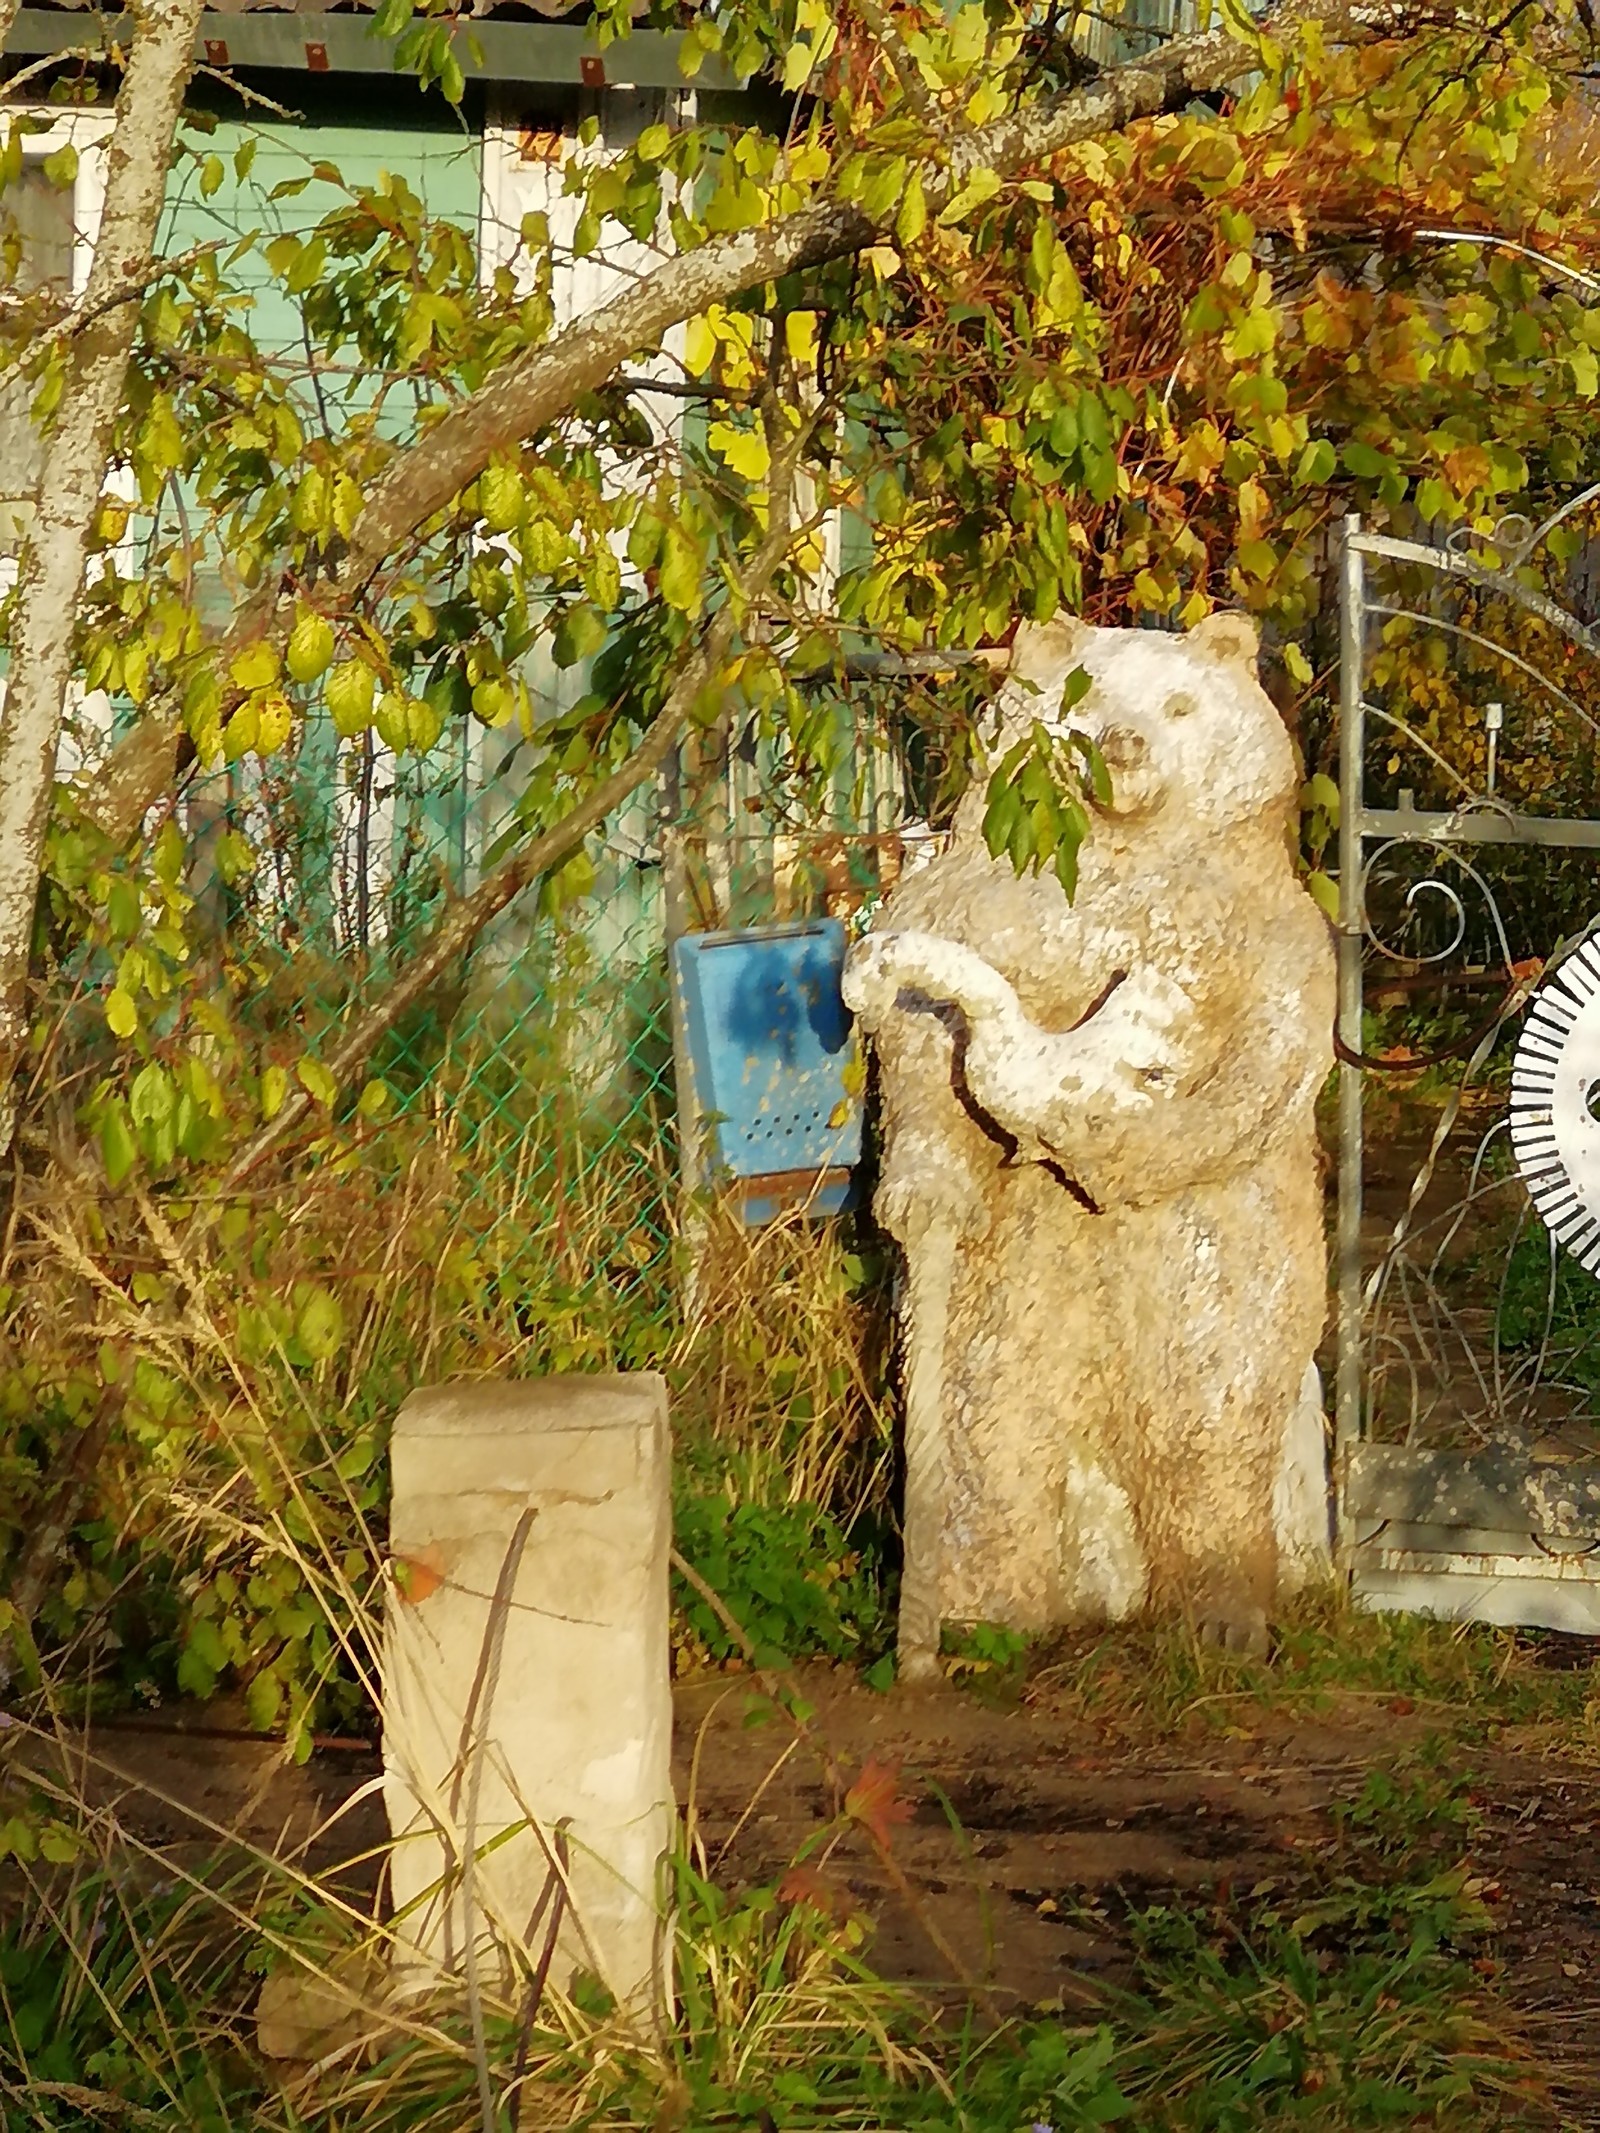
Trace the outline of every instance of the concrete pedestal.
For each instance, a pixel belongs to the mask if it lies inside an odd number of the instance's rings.
[[[396,1571],[386,1631],[382,1726],[398,1990],[459,1986],[471,1960],[485,1984],[506,1975],[509,1949],[525,1948],[534,1962],[556,1922],[550,1984],[562,1990],[586,1970],[643,2017],[670,1998],[664,1859],[673,1841],[668,1575],[670,1495],[666,1386],[657,1373],[450,1384],[413,1393],[395,1421],[390,1545]]]

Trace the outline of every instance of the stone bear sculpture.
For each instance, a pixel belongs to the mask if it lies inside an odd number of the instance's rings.
[[[960,805],[948,851],[900,884],[849,959],[845,996],[873,1040],[881,1070],[883,1149],[875,1212],[907,1254],[905,1567],[900,1624],[902,1673],[933,1670],[942,1622],[989,1621],[1029,1631],[1152,1610],[1186,1614],[1213,1641],[1259,1648],[1276,1588],[1328,1563],[1328,1517],[1321,1398],[1313,1356],[1324,1322],[1326,1286],[1314,1099],[1330,1065],[1336,982],[1328,926],[1296,876],[1290,850],[1298,770],[1282,721],[1257,681],[1255,627],[1242,616],[1214,615],[1184,636],[1060,623],[1020,630],[995,708],[994,762],[1037,720],[1091,733],[1111,774],[1111,802],[1095,811],[1071,902],[1052,873],[1021,876],[984,846],[982,785]],[[1092,687],[1070,715],[1061,711],[1066,680],[1081,665]]]

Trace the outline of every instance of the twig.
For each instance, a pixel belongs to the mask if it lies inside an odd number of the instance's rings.
[[[48,53],[28,64],[6,79],[2,87],[6,105],[14,104],[19,90],[35,78],[70,60],[93,61],[106,57],[105,47],[100,45],[79,45]]]
[[[71,336],[105,313],[141,295],[166,278],[223,249],[221,240],[209,240],[173,257],[149,261],[135,273],[99,293],[92,305],[85,298],[67,306],[52,322],[42,323],[37,337]],[[0,291],[0,323],[10,314],[26,313],[37,299]]]
[[[944,115],[928,87],[914,58],[892,18],[878,0],[856,0],[857,12],[888,60],[907,102],[933,134],[941,137],[945,131]]]

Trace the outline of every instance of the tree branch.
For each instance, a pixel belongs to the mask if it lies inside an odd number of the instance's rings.
[[[887,8],[879,5],[879,0],[854,0],[863,22],[886,56],[909,106],[935,136],[943,138],[946,131],[945,117]]]
[[[0,324],[9,315],[24,321],[31,309],[39,314],[32,322],[32,339],[68,338],[113,308],[142,296],[164,279],[182,272],[202,258],[223,250],[223,240],[208,240],[175,257],[149,260],[131,269],[119,280],[91,294],[87,289],[81,297],[62,304],[52,313],[47,302],[41,306],[39,293],[22,296],[0,291]]]
[[[0,53],[3,53],[13,27],[18,10],[19,0],[0,0]],[[7,89],[9,85],[0,85],[0,91]]]

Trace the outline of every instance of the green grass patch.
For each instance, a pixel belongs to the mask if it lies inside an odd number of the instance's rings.
[[[1564,1670],[1541,1665],[1539,1637],[1480,1625],[1451,1625],[1420,1616],[1369,1613],[1356,1609],[1342,1590],[1330,1587],[1302,1596],[1279,1616],[1268,1657],[1257,1660],[1211,1649],[1181,1624],[1127,1627],[1058,1641],[1034,1654],[1029,1691],[1113,1734],[1183,1735],[1247,1730],[1272,1714],[1331,1715],[1348,1699],[1362,1699],[1401,1718],[1421,1714],[1432,1729],[1461,1743],[1490,1743],[1511,1729],[1545,1727],[1550,1745],[1584,1756],[1600,1749],[1600,1673],[1593,1667]]]

